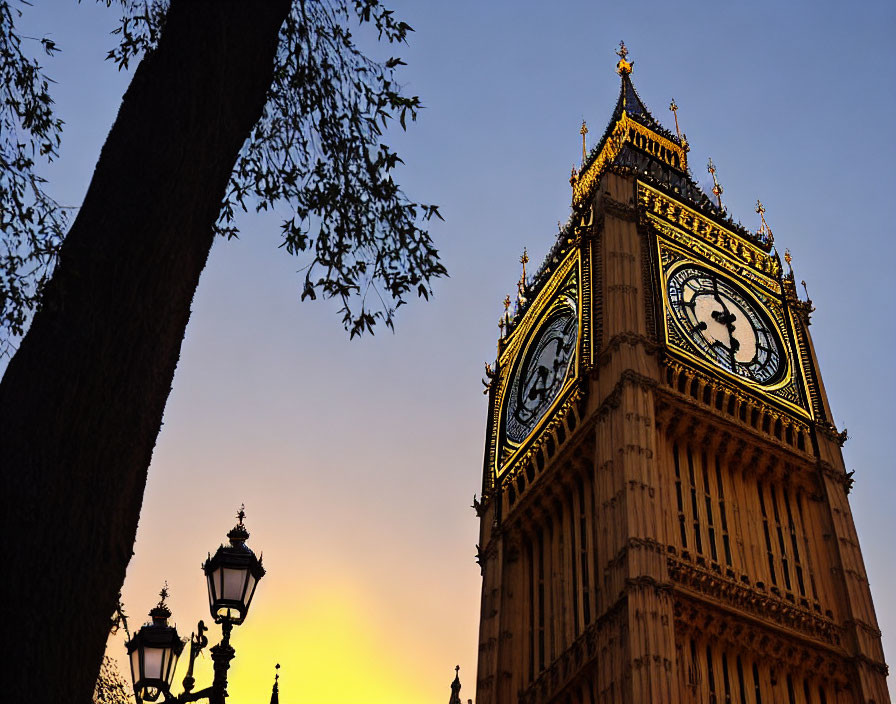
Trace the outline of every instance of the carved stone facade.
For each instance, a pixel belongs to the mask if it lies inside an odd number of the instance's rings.
[[[770,243],[728,221],[723,210],[693,196],[695,185],[687,186],[686,144],[654,123],[625,73],[615,120],[573,184],[575,213],[507,326],[489,389],[490,408],[484,468],[479,561],[483,578],[476,704],[594,704],[606,702],[713,702],[815,704],[888,702],[885,665],[873,605],[847,497],[851,482],[839,450],[845,437],[834,428],[808,330],[811,304],[800,300]],[[713,318],[728,327],[728,356],[716,362],[687,341],[707,328],[674,329],[667,292],[670,267],[682,257],[732,283],[767,319],[782,352],[770,377],[753,377],[744,358],[746,314],[723,302],[716,284]],[[547,344],[540,330],[561,280],[577,270],[579,334]],[[509,438],[503,429],[513,411],[517,436]],[[531,433],[519,442],[521,421]],[[564,344],[576,348],[568,360]]]

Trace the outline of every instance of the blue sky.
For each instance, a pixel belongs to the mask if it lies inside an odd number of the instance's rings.
[[[537,266],[570,209],[569,169],[581,156],[579,125],[589,121],[589,148],[600,138],[618,94],[614,49],[623,38],[635,63],[633,81],[653,116],[672,128],[668,102],[675,97],[697,181],[709,181],[702,165],[712,156],[730,213],[752,229],[759,225],[753,204],[761,197],[779,248],[790,248],[797,280],[805,279],[816,310],[811,328],[836,421],[850,433],[844,454],[857,482],[850,498],[890,662],[896,664],[896,572],[889,548],[896,530],[891,497],[895,488],[891,444],[894,392],[893,217],[896,104],[896,6],[892,3],[596,3],[494,2],[396,2],[396,12],[416,29],[408,47],[375,49],[383,58],[398,52],[410,65],[401,73],[408,93],[419,94],[427,108],[407,134],[390,135],[405,161],[400,180],[411,198],[439,203],[446,220],[431,229],[451,275],[436,285],[434,302],[415,302],[400,311],[396,330],[349,343],[330,302],[299,303],[302,262],[277,249],[277,217],[246,218],[240,241],[216,243],[202,279],[150,474],[138,539],[123,596],[132,615],[147,611],[163,578],[171,583],[174,614],[185,630],[206,611],[198,562],[222,540],[238,504],[246,501],[252,545],[264,549],[269,575],[259,589],[253,613],[237,635],[232,694],[246,696],[268,686],[274,661],[281,662],[282,701],[354,701],[362,691],[369,701],[419,701],[447,696],[455,664],[461,663],[462,698],[473,697],[479,577],[473,558],[478,532],[470,501],[479,488],[486,411],[480,380],[483,362],[493,360],[501,301],[519,277],[519,254],[525,245]],[[97,4],[47,0],[25,10],[24,30],[35,37],[48,33],[64,51],[46,63],[65,130],[61,159],[46,171],[53,193],[64,204],[78,205],[129,77],[102,59],[114,42],[115,12]],[[338,666],[342,675],[336,685],[314,679]],[[324,663],[317,659],[323,649],[339,651],[339,661]]]

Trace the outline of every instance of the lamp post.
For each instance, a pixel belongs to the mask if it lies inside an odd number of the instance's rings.
[[[207,698],[211,704],[224,704],[227,693],[227,670],[236,653],[229,642],[233,626],[242,624],[246,617],[258,582],[266,574],[260,560],[246,544],[249,534],[244,525],[245,512],[242,506],[237,515],[239,522],[228,534],[229,546],[221,545],[214,556],[209,555],[202,568],[206,576],[211,617],[222,627],[222,640],[210,649],[214,672],[213,682],[210,687],[194,692],[193,670],[195,658],[208,644],[204,622],[199,620],[196,632],[191,635],[189,668],[183,682],[184,691],[175,697],[170,691],[177,660],[187,642],[178,636],[176,628],[167,624],[171,613],[164,601],[168,594],[167,585],[162,589],[160,602],[150,613],[152,621],[144,625],[126,645],[130,659],[136,701],[156,702],[162,696],[164,701],[181,704]]]

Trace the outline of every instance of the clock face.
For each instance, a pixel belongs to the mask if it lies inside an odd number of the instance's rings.
[[[505,430],[506,438],[514,443],[520,443],[526,439],[551,406],[561,391],[565,382],[574,372],[574,363],[578,329],[578,322],[574,300],[566,298],[563,305],[555,307],[535,333],[527,347],[524,355],[514,371],[510,384],[506,414]]]
[[[777,381],[783,372],[784,360],[783,346],[776,328],[762,308],[748,295],[726,278],[716,273],[694,265],[687,265],[675,270],[668,280],[668,293],[673,319],[688,339],[692,341],[701,354],[726,371],[759,384],[768,385]]]

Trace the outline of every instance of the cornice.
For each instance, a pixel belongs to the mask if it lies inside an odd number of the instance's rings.
[[[660,345],[653,339],[645,335],[629,332],[624,332],[615,335],[610,339],[597,356],[595,366],[591,376],[596,377],[600,373],[600,369],[608,364],[613,354],[618,351],[622,345],[635,346],[640,344],[649,355],[655,355],[660,349]]]
[[[713,605],[726,608],[727,615],[760,622],[791,632],[798,632],[803,637],[814,641],[815,645],[823,645],[838,649],[841,655],[842,629],[831,618],[821,615],[808,607],[808,599],[805,605],[800,605],[787,599],[768,592],[755,585],[749,585],[708,568],[697,565],[678,556],[670,555],[667,559],[668,574],[678,590],[693,596],[709,599]],[[815,609],[820,610],[821,606],[816,604]]]
[[[799,672],[808,671],[841,687],[848,686],[853,675],[850,665],[854,660],[842,648],[805,637],[794,631],[785,631],[775,624],[760,620],[744,613],[741,618],[731,619],[732,612],[688,594],[679,592],[674,597],[675,626],[677,634],[719,643],[728,643],[738,650],[750,653],[756,658],[774,666],[784,666]]]

